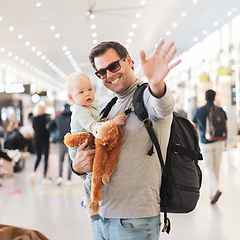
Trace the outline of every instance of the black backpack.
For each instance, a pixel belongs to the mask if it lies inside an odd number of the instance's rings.
[[[129,114],[133,110],[139,119],[142,121],[146,128],[154,146],[157,152],[162,169],[162,183],[160,191],[161,203],[161,211],[164,212],[164,227],[162,231],[169,233],[170,231],[170,221],[167,216],[167,213],[187,213],[192,211],[196,207],[200,194],[200,190],[202,179],[202,174],[197,160],[202,160],[202,156],[200,152],[197,133],[190,121],[174,112],[173,117],[170,136],[167,151],[166,162],[164,164],[159,144],[156,136],[154,132],[152,123],[148,118],[148,113],[144,106],[143,99],[143,92],[147,86],[147,82],[138,86],[134,94],[132,102],[134,107],[125,111],[125,114]],[[101,112],[102,118],[106,118],[112,107],[116,102],[118,97],[114,97]],[[153,147],[149,150],[148,155],[153,155]]]
[[[208,115],[206,119],[206,127],[205,138],[210,141],[212,141],[225,140],[227,137],[227,131],[225,115],[224,114],[219,107],[215,106],[209,107],[205,105],[204,107],[209,111]]]

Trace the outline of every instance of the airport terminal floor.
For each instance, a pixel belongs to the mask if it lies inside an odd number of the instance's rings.
[[[0,196],[0,224],[12,225],[18,227],[36,230],[40,232],[51,240],[93,240],[91,231],[90,220],[80,204],[82,197],[83,182],[80,178],[73,174],[72,179],[76,184],[68,187],[65,183],[58,187],[55,183],[48,185],[42,185],[42,175],[43,169],[42,162],[37,170],[37,174],[35,184],[31,183],[31,172],[33,171],[36,155],[31,155],[25,161],[25,167],[21,172],[17,173],[11,178],[5,178],[1,179]],[[209,188],[204,175],[200,199],[195,210],[188,214],[169,214],[172,229],[169,235],[165,233],[161,233],[160,240],[239,240],[240,236],[240,171],[235,168],[232,154],[225,151],[223,155],[222,163],[220,173],[220,189],[223,193],[216,204],[210,204]],[[67,170],[67,159],[65,157],[63,178],[66,180]],[[51,147],[51,153],[58,153],[54,143]],[[240,151],[236,148],[236,156],[239,155]]]

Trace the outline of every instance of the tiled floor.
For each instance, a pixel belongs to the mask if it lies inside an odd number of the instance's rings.
[[[26,228],[38,230],[51,240],[92,240],[90,221],[88,217],[80,205],[80,201],[82,197],[82,187],[83,183],[81,179],[74,175],[73,179],[77,185],[69,187],[63,184],[60,188],[54,184],[46,186],[41,185],[42,164],[40,165],[37,174],[37,178],[35,184],[31,184],[30,179],[30,174],[33,169],[35,160],[35,156],[31,155],[26,161],[25,169],[20,173],[15,173],[13,178],[3,179],[0,189],[0,224],[6,224]],[[223,193],[217,204],[211,206],[209,196],[209,188],[204,177],[201,192],[201,196],[197,207],[192,213],[175,215],[175,214],[169,215],[172,225],[172,229],[169,235],[165,233],[161,233],[160,239],[165,240],[240,240],[240,172],[230,166],[232,161],[232,157],[228,158],[225,151],[223,158],[220,177],[221,178],[220,187]],[[64,178],[66,178],[66,168],[67,161],[65,163]]]

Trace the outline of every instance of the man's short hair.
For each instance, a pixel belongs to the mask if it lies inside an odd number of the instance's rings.
[[[206,101],[211,102],[213,102],[215,98],[216,94],[216,92],[214,90],[210,89],[205,92],[205,97]]]
[[[97,57],[102,55],[106,53],[107,50],[112,48],[113,49],[116,51],[120,59],[121,58],[126,58],[129,54],[127,50],[124,46],[117,42],[113,41],[104,41],[106,42],[102,42],[95,46],[91,51],[89,55],[89,59],[92,66],[95,70],[99,70],[96,67],[94,60]],[[134,62],[132,59],[132,63],[134,64]],[[133,67],[132,69],[134,69]]]

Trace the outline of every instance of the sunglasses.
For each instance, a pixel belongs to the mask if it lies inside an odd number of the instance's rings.
[[[117,61],[111,63],[105,68],[101,69],[94,73],[101,79],[103,79],[107,77],[107,70],[108,70],[113,73],[114,73],[120,70],[121,68],[120,61],[125,59],[125,57],[122,58]]]

